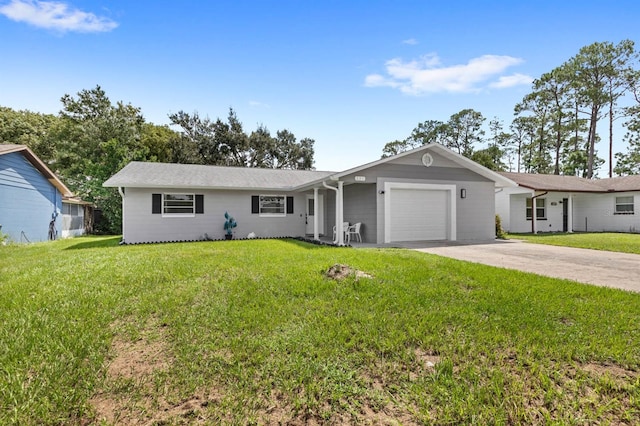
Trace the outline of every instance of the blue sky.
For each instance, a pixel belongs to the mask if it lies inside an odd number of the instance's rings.
[[[469,107],[481,112],[489,120],[497,115],[508,125],[513,117],[513,107],[530,89],[530,81],[574,56],[581,47],[599,41],[639,40],[640,2],[624,0],[609,2],[583,0],[577,4],[561,1],[323,1],[192,1],[0,0],[0,43],[3,61],[0,70],[0,106],[57,114],[61,107],[60,97],[100,85],[113,102],[121,100],[141,108],[147,120],[157,124],[169,124],[168,114],[182,110],[213,118],[226,118],[229,106],[235,109],[248,134],[261,123],[273,132],[287,128],[299,138],[314,138],[317,170],[340,170],[378,159],[386,142],[407,137],[418,123],[430,119],[447,120],[452,114]],[[604,141],[599,151],[605,153]]]

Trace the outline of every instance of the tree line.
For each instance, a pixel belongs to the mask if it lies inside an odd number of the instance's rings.
[[[593,178],[604,162],[595,146],[603,140],[608,141],[609,175],[640,174],[640,84],[639,55],[630,39],[619,43],[599,42],[584,47],[572,58],[534,81],[530,92],[514,108],[514,117],[508,126],[497,116],[488,122],[481,112],[465,109],[452,115],[446,122],[432,119],[418,124],[407,138],[387,143],[383,149],[383,158],[429,143],[439,143],[493,170],[571,175]],[[116,190],[101,187],[103,182],[131,161],[144,161],[297,169],[313,169],[315,140],[308,138],[298,139],[289,130],[280,130],[273,134],[262,124],[248,134],[231,107],[226,118],[213,120],[199,114],[180,111],[169,115],[171,126],[153,124],[145,120],[139,107],[120,101],[113,103],[100,86],[61,97],[62,110],[56,115],[0,107],[0,142],[26,144],[60,176],[73,192],[102,209],[104,218],[97,231],[119,234],[121,227],[121,200]],[[622,119],[626,152],[613,153],[614,120]],[[606,137],[601,137],[602,123],[606,124]],[[613,168],[614,155],[618,163]]]
[[[80,91],[74,96],[66,94],[61,98],[62,108],[57,115],[15,110],[0,106],[0,142],[26,145],[56,173],[75,194],[99,207],[103,211],[102,220],[96,226],[95,231],[116,234],[121,232],[121,200],[117,190],[102,187],[102,183],[131,161],[140,161],[296,169],[312,169],[314,162],[314,140],[306,137],[298,141],[293,133],[287,130],[278,130],[274,136],[262,124],[249,134],[245,131],[234,110],[230,108],[226,121],[220,119],[212,120],[195,112],[190,114],[183,111],[168,115],[175,130],[167,125],[156,125],[145,120],[140,108],[120,101],[113,103],[99,85],[94,88]]]
[[[418,124],[407,138],[387,143],[383,148],[382,157],[390,156],[429,143],[439,143],[493,170],[580,176],[593,179],[604,162],[596,145],[604,139],[607,143],[605,150],[609,166],[607,176],[640,174],[640,84],[639,55],[632,40],[624,40],[619,43],[597,42],[581,48],[577,54],[562,64],[533,81],[531,90],[514,108],[514,117],[508,127],[498,116],[488,122],[488,135],[485,126],[486,118],[478,111],[466,109],[452,115],[448,121],[428,120]],[[622,118],[625,131],[622,140],[626,145],[626,152],[613,153],[614,122]],[[598,130],[605,124],[605,138]]]

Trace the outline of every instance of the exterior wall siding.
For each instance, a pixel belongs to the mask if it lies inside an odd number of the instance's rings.
[[[480,181],[478,182],[467,182],[459,183],[456,193],[457,201],[457,239],[460,241],[476,241],[491,240],[495,239],[495,186],[493,182],[488,182]],[[466,189],[466,199],[460,198],[460,191],[462,188]]]
[[[305,236],[305,211],[306,195],[301,193],[294,194],[281,192],[201,190],[177,189],[151,189],[125,188],[123,207],[123,236],[125,243],[137,243],[205,240],[205,234],[212,239],[224,239],[224,213],[227,212],[234,217],[238,225],[234,230],[234,238],[246,238],[252,231],[258,237]],[[152,193],[192,193],[204,195],[204,214],[197,214],[192,217],[165,217],[161,214],[152,214]],[[251,195],[282,195],[294,197],[294,213],[281,217],[266,217],[251,213]]]
[[[0,219],[1,231],[9,236],[10,240],[17,242],[27,242],[46,241],[48,236],[49,223],[54,212],[59,213],[62,207],[62,195],[20,152],[0,155]],[[56,227],[60,233],[61,217],[56,218]]]
[[[362,223],[360,232],[363,242],[372,243],[376,243],[377,233],[377,217],[376,213],[377,193],[375,184],[355,184],[346,186],[343,189],[344,202],[343,211],[344,220],[352,224],[359,222]]]
[[[640,193],[636,192],[619,192],[621,193],[597,194],[584,194],[574,195],[574,230],[585,232],[628,232],[635,233],[640,232]],[[615,198],[623,196],[634,196],[634,214],[614,214],[615,208]]]

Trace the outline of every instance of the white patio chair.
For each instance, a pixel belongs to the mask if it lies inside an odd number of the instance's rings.
[[[343,222],[343,230],[345,241],[347,237],[347,231],[349,227],[349,222]],[[334,224],[333,229],[333,241],[337,241],[337,237],[336,232],[337,232],[336,227]]]
[[[362,242],[362,238],[360,233],[361,223],[359,222],[348,227],[346,233],[346,238],[347,244],[349,244],[352,236],[355,236],[356,240],[361,243]]]

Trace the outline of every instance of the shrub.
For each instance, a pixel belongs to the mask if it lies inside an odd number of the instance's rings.
[[[495,214],[495,230],[496,238],[499,239],[506,239],[506,234],[502,227],[501,223],[501,219],[499,215]]]

